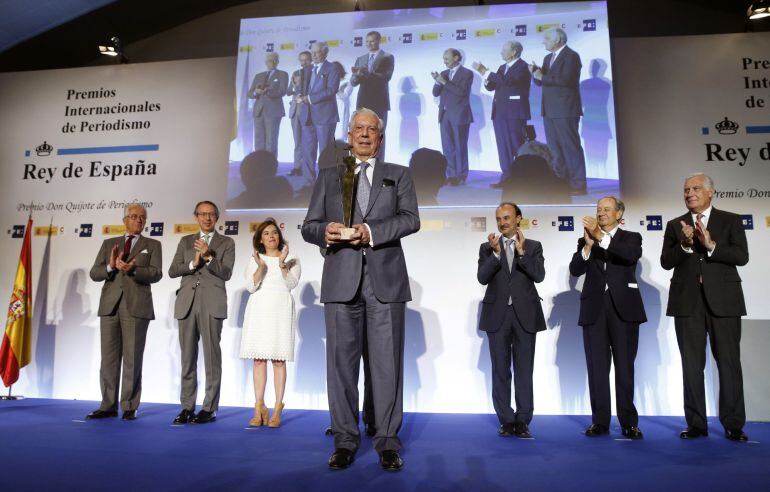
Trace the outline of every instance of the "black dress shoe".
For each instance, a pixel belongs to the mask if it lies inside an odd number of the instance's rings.
[[[380,464],[383,469],[389,471],[396,471],[401,469],[404,464],[403,460],[400,456],[397,451],[391,450],[384,450],[380,455]]]
[[[629,426],[627,427],[622,427],[622,435],[628,439],[637,440],[643,438],[643,434],[639,428],[634,426]]]
[[[337,448],[334,452],[329,459],[328,464],[329,468],[335,470],[340,470],[348,468],[352,464],[354,460],[354,452],[348,449],[344,448]]]
[[[173,421],[173,425],[182,425],[188,423],[195,415],[193,410],[183,409],[176,417]]]
[[[593,424],[587,428],[584,432],[585,435],[589,437],[597,437],[603,435],[609,434],[609,427],[599,424]]]
[[[746,433],[741,429],[735,430],[726,430],[725,433],[726,436],[729,440],[741,442],[745,442],[749,439]]]
[[[514,425],[514,435],[519,438],[531,438],[533,437],[529,429],[527,424],[523,422],[515,422]]]
[[[509,437],[515,435],[515,424],[513,423],[506,423],[501,425],[498,431],[498,435],[502,437]]]
[[[197,424],[201,424],[208,423],[212,422],[216,420],[216,412],[210,412],[202,409],[199,413],[190,419],[190,423]]]
[[[135,410],[126,410],[128,411],[124,411],[122,416],[122,420],[136,420],[137,411]]]
[[[688,427],[680,433],[679,436],[682,439],[693,439],[701,437],[707,437],[708,435],[707,430],[693,427]]]
[[[88,414],[85,418],[88,420],[95,419],[109,418],[112,417],[117,417],[118,412],[114,410],[111,411],[98,409]]]
[[[376,427],[372,424],[365,424],[365,434],[369,437],[374,437],[376,434]]]
[[[327,436],[331,436],[333,435],[333,431],[331,427],[327,427],[324,432],[325,435]]]

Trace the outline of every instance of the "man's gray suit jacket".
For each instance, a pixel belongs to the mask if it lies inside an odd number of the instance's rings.
[[[190,270],[190,264],[195,256],[194,242],[201,236],[197,233],[185,236],[180,241],[168,273],[171,278],[182,277],[180,287],[177,291],[174,314],[176,319],[184,319],[188,314],[193,303],[194,297],[198,295],[208,314],[218,319],[227,319],[227,295],[224,283],[231,278],[235,253],[235,245],[233,239],[215,232],[210,241],[209,248],[212,252],[212,258],[208,263],[203,262],[201,266],[194,270]]]
[[[117,270],[107,273],[107,267],[113,247],[117,244],[121,253],[124,247],[125,236],[106,239],[102,244],[90,272],[90,278],[94,281],[104,281],[99,303],[98,316],[105,316],[113,315],[120,300],[124,298],[130,315],[136,318],[146,319],[150,320],[154,319],[154,312],[151,288],[151,284],[159,281],[162,277],[162,248],[160,242],[140,235],[137,239],[126,261],[136,260],[136,268],[128,274]]]
[[[267,78],[268,72],[266,71],[257,74],[254,79],[248,93],[248,97],[255,99],[253,110],[254,117],[277,118],[285,116],[285,111],[283,102],[283,98],[286,94],[288,83],[288,74],[284,71],[275,69],[269,81]],[[260,95],[254,92],[259,87],[263,87],[268,88],[266,92]]]
[[[411,300],[408,275],[400,239],[419,230],[420,222],[415,191],[409,168],[378,161],[374,167],[370,197],[367,210],[362,213],[364,222],[369,226],[374,244],[371,248],[354,247],[348,244],[334,244],[327,247],[325,240],[325,228],[329,222],[343,223],[342,190],[342,177],[344,173],[344,165],[322,169],[316,182],[302,230],[304,240],[326,249],[321,288],[321,302],[347,302],[355,297],[362,277],[363,255],[366,249],[366,264],[375,295],[380,302],[405,302]]]

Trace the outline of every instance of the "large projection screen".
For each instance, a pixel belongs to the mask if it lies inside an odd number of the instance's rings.
[[[491,206],[508,199],[527,204],[592,204],[600,196],[619,193],[619,179],[612,91],[612,75],[606,2],[572,2],[350,12],[315,15],[244,19],[241,24],[236,77],[237,128],[230,146],[228,173],[228,209],[306,208],[313,178],[292,172],[305,154],[302,137],[294,138],[292,95],[280,95],[283,86],[291,93],[293,73],[300,68],[298,56],[319,41],[328,44],[328,59],[339,71],[334,133],[337,143],[318,153],[314,168],[334,165],[343,155],[349,116],[356,109],[362,82],[356,84],[353,69],[359,58],[367,55],[367,34],[375,30],[381,36],[379,49],[393,57],[385,82],[390,109],[387,113],[384,156],[386,161],[412,167],[421,207],[432,206],[450,207]],[[531,82],[528,99],[535,141],[520,148],[518,154],[536,155],[536,159],[514,161],[512,175],[500,189],[489,186],[501,180],[501,167],[492,115],[494,92],[486,88],[482,75],[472,67],[477,61],[495,72],[504,63],[500,53],[506,41],[521,43],[521,60],[543,67],[545,59],[544,32],[559,27],[567,34],[567,45],[580,56],[579,89],[582,115],[579,119],[579,138],[585,160],[587,188],[585,193],[570,192],[568,180],[552,170],[554,141],[547,141],[541,109],[543,88]],[[442,57],[447,49],[456,49],[462,56],[461,65],[472,72],[472,85],[467,97],[472,118],[467,138],[468,179],[454,187],[445,182],[448,166],[439,123],[439,98],[433,96],[434,80],[431,73],[447,70]],[[267,139],[254,135],[265,129],[270,118],[279,118],[275,157]],[[272,99],[255,107],[255,88],[274,93]],[[271,73],[267,64],[277,54],[279,63]]]

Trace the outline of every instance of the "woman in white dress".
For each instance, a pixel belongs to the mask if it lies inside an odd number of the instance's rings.
[[[289,249],[275,220],[268,217],[257,229],[253,238],[254,251],[245,271],[246,287],[250,295],[245,312],[240,351],[240,358],[253,359],[253,382],[256,402],[254,416],[248,424],[255,427],[265,425],[272,427],[280,427],[286,381],[286,361],[294,361],[294,352],[296,325],[295,304],[290,291],[297,286],[301,273],[299,259],[289,255]],[[272,362],[275,394],[275,406],[272,414],[268,420],[268,410],[264,403],[268,360]]]

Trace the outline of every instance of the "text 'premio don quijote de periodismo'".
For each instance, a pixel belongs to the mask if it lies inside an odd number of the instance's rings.
[[[92,90],[83,90],[67,89],[66,94],[66,103],[64,107],[64,117],[77,119],[73,121],[68,121],[62,127],[62,133],[79,133],[145,130],[151,128],[151,120],[142,118],[143,114],[160,111],[161,103],[146,100],[125,102],[117,100],[118,96],[117,89],[103,88]]]

